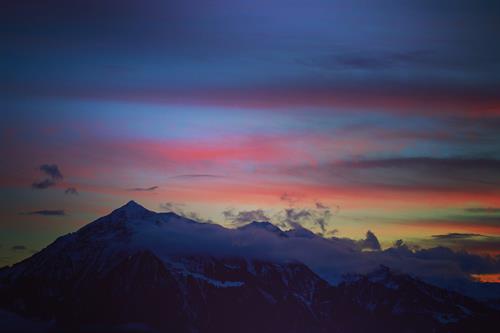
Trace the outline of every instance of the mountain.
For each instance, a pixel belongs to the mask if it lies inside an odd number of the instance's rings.
[[[275,242],[289,242],[288,234],[271,224],[255,222],[235,230],[187,219],[172,213],[154,213],[132,201],[124,206],[70,234],[59,238],[45,249],[18,264],[0,271],[0,327],[7,327],[9,332],[285,332],[433,332],[473,332],[493,325],[498,312],[472,299],[433,286],[383,267],[367,275],[350,275],[339,286],[332,286],[303,263],[269,255],[270,248],[258,242],[268,237]]]
[[[261,222],[254,221],[239,228],[237,229],[246,232],[269,232],[274,234],[280,237],[288,237],[287,233],[283,231],[272,223],[265,221]]]
[[[438,327],[450,332],[471,332],[494,327],[494,320],[496,311],[483,304],[461,294],[434,286],[413,278],[408,275],[395,272],[386,266],[380,266],[377,270],[365,275],[354,274],[346,277],[345,281],[336,288],[334,300],[340,305],[347,305],[353,308],[342,308],[345,312],[364,310],[364,320],[369,323],[383,322],[387,331],[402,331],[425,332],[439,331]],[[412,329],[405,329],[410,321]]]

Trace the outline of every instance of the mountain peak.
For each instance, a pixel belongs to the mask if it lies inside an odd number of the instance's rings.
[[[126,204],[121,207],[122,208],[126,208],[124,207],[131,208],[141,208],[145,209],[145,208],[133,200],[130,200],[130,201],[126,203]]]
[[[149,210],[144,207],[136,202],[132,200],[129,201],[129,202],[117,209],[112,212],[111,215],[118,215],[123,216],[129,218],[142,218],[156,213]]]
[[[281,237],[287,237],[287,235],[280,228],[269,222],[265,221],[254,221],[250,223],[238,228],[240,230],[263,230],[276,234]]]

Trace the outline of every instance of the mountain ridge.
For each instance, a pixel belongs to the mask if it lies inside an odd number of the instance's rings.
[[[155,213],[132,201],[70,234],[60,237],[46,248],[33,256],[0,272],[0,309],[32,319],[42,319],[47,332],[95,332],[102,331],[171,332],[277,332],[363,332],[372,327],[385,326],[385,332],[411,332],[414,325],[421,331],[468,332],[479,325],[490,325],[497,312],[471,299],[425,283],[384,266],[369,274],[353,275],[337,286],[330,284],[302,262],[263,254],[274,249],[265,246],[290,241],[295,236],[283,232],[286,237],[280,235],[278,228],[270,224],[255,222],[246,227],[230,230],[216,225],[199,223],[172,213]],[[213,248],[221,242],[231,244],[228,248]],[[310,238],[299,236],[299,242],[311,242]],[[331,244],[326,239],[317,244]],[[413,304],[414,299],[419,303],[417,308]],[[258,243],[264,239],[272,243]]]

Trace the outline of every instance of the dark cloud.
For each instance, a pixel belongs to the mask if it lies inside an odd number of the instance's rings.
[[[63,179],[63,176],[58,167],[56,164],[44,164],[39,167],[40,171],[44,172],[44,173],[52,179],[55,180],[59,180]]]
[[[330,207],[318,201],[315,204],[316,208],[319,209],[329,209]]]
[[[368,230],[366,234],[366,238],[358,243],[361,249],[375,250],[377,251],[381,250],[381,246],[378,240],[378,239],[372,231]]]
[[[182,174],[184,175],[180,175],[169,177],[173,179],[194,178],[222,178],[225,176],[210,174]]]
[[[129,191],[146,192],[154,191],[160,187],[156,186],[151,186],[153,187],[139,188],[141,187],[126,189]]]
[[[464,272],[471,273],[479,272],[483,274],[498,273],[500,272],[500,261],[489,256],[482,256],[469,253],[465,251],[454,251],[449,248],[441,246],[432,248],[419,250],[414,252],[414,256],[419,259],[432,260],[438,260],[449,261],[457,263]]]
[[[327,232],[327,227],[329,221],[333,215],[330,209],[320,208],[322,209],[298,208],[287,208],[277,214],[274,218],[277,222],[277,224],[283,227],[289,227],[296,228],[297,225],[305,226],[308,225],[313,225],[318,226],[323,234]]]
[[[445,158],[423,157],[410,157],[408,158],[398,158],[376,159],[363,159],[359,160],[342,162],[342,165],[347,167],[360,169],[379,168],[408,168],[415,169],[419,168],[440,169],[470,169],[477,170],[481,169],[486,170],[493,170],[498,171],[500,167],[500,160],[487,158]]]
[[[56,183],[54,180],[50,179],[44,179],[44,180],[32,182],[32,188],[37,189],[45,189],[55,185]]]
[[[198,222],[205,223],[214,224],[214,221],[210,219],[202,217],[198,213],[194,212],[181,212],[178,214],[184,217]]]
[[[465,251],[473,253],[496,253],[500,247],[500,236],[488,236],[479,234],[467,233],[449,233],[451,234],[435,235],[430,239],[421,239],[417,242],[424,247],[446,247],[456,251]]]
[[[500,208],[496,207],[474,207],[470,208],[467,208],[463,210],[470,213],[492,213],[490,214],[500,213]]]
[[[270,221],[270,217],[266,215],[266,214],[261,208],[256,210],[240,211],[236,213],[232,210],[227,210],[222,212],[225,219],[236,225],[240,225],[249,223],[255,221],[263,222],[264,221]]]
[[[65,190],[65,194],[73,195],[77,195],[79,194],[76,188],[74,187],[70,187]]]
[[[456,281],[471,282],[470,274],[500,273],[499,259],[490,257],[476,255],[463,251],[455,251],[448,248],[436,247],[425,249],[412,249],[400,241],[397,246],[381,251],[379,242],[373,232],[367,232],[365,239],[357,240],[336,237],[324,238],[297,223],[290,225],[295,229],[286,231],[287,237],[276,237],[275,231],[263,227],[256,238],[255,228],[228,229],[217,225],[190,223],[165,223],[162,228],[155,230],[146,229],[150,245],[163,254],[196,254],[203,253],[216,256],[237,256],[275,261],[283,261],[296,260],[304,263],[321,276],[332,283],[339,283],[345,273],[368,273],[381,264],[423,279],[423,280],[446,287],[453,285]],[[289,212],[289,220],[300,220],[309,216],[306,211]],[[184,215],[194,220],[204,220],[191,214]],[[238,215],[230,212],[229,216]]]
[[[404,241],[401,239],[399,239],[395,241],[393,246],[397,248],[404,246]]]
[[[63,210],[39,210],[37,211],[29,211],[31,212],[19,213],[22,215],[33,215],[52,216],[62,216],[66,215],[65,211]]]
[[[476,237],[480,237],[483,235],[472,233],[447,233],[449,234],[433,235],[431,236],[434,238],[451,240],[449,239],[463,239]]]
[[[161,209],[166,211],[173,212],[178,215],[198,222],[207,223],[213,224],[215,222],[213,220],[205,218],[199,215],[198,213],[190,211],[185,211],[184,206],[185,208],[185,204],[181,203],[169,202],[159,204]]]
[[[386,187],[417,190],[463,190],[465,186],[470,191],[479,191],[494,190],[500,186],[500,160],[489,158],[446,158],[424,157],[410,157],[408,158],[363,159],[344,161],[333,164],[327,167],[329,170],[324,174],[322,179],[327,176],[331,179],[341,182],[357,183],[365,186]]]
[[[280,196],[280,200],[284,201],[285,202],[291,207],[296,206],[294,205],[300,201],[298,200],[300,200],[298,196],[285,192]]]
[[[23,245],[15,245],[11,247],[11,250],[14,251],[22,251],[27,250],[27,247]]]
[[[318,216],[318,214],[314,217],[313,222],[318,225],[321,229],[323,234],[326,232],[326,228],[329,220],[332,216],[332,214],[330,210],[326,209],[322,209],[321,213]]]
[[[369,54],[365,53],[335,54],[325,55],[309,59],[299,60],[299,63],[324,69],[345,69],[378,70],[411,65],[424,65],[434,62],[431,52],[424,50],[413,50],[415,51],[375,53]]]
[[[326,234],[330,236],[334,236],[334,235],[338,234],[339,230],[337,229],[333,229],[328,231],[327,232]]]
[[[339,205],[335,205],[329,206],[320,202],[315,202],[315,206],[317,210],[327,210],[333,215],[334,215],[338,214],[340,210],[340,206]]]
[[[48,178],[38,181],[33,182],[32,184],[32,188],[37,189],[46,189],[55,185],[59,181],[63,179],[63,176],[58,167],[56,164],[44,164],[39,167],[39,170],[43,172]]]
[[[167,202],[160,204],[160,207],[162,210],[175,212],[183,209],[181,208],[186,205],[182,204],[184,203]]]
[[[310,220],[311,219],[313,214],[312,214],[310,210],[306,209],[300,209],[291,208],[283,210],[285,214],[284,221],[285,223],[290,224],[295,223],[299,223]]]

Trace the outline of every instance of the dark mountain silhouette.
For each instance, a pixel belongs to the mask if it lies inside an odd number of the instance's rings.
[[[171,213],[154,213],[133,202],[129,203],[73,233],[59,238],[45,249],[18,264],[0,271],[0,325],[9,332],[303,332],[477,332],[495,328],[499,312],[468,297],[424,283],[407,275],[396,273],[384,266],[368,275],[349,275],[339,286],[332,286],[303,264],[295,261],[271,260],[215,248],[210,252],[202,251],[204,238],[197,238],[201,234],[217,239],[229,232],[238,234],[239,248],[245,246],[244,241],[260,236],[282,238],[295,237],[293,232],[285,233],[271,224],[255,222],[231,232],[218,225],[199,223]],[[255,234],[262,231],[269,234]]]

